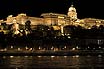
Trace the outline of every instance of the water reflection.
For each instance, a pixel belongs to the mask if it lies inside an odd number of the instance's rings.
[[[104,68],[103,64],[104,66],[104,57],[100,55],[96,56],[92,56],[88,55],[89,56],[82,56],[76,55],[74,56],[4,56],[0,57],[0,69],[17,69],[15,68],[20,69],[29,69],[42,68],[46,68],[44,69],[49,68],[53,68],[51,69],[57,68],[72,69],[98,69],[98,68],[102,69]]]
[[[43,56],[36,56],[40,58],[41,57]]]

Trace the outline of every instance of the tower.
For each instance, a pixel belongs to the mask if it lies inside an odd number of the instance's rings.
[[[74,8],[73,3],[69,9],[68,10],[68,14],[67,12],[68,17],[70,17],[72,19],[77,19],[77,13],[75,7]]]

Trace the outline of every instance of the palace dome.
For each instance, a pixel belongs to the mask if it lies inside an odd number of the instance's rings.
[[[74,8],[72,4],[68,11],[70,11],[68,12],[72,11],[76,12],[75,6]]]

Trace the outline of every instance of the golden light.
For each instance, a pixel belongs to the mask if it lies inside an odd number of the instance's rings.
[[[62,16],[58,16],[58,18],[63,19],[65,18]]]
[[[39,51],[41,49],[40,45],[39,47]]]
[[[18,52],[19,51],[22,49],[18,48]]]
[[[30,48],[29,51],[32,51],[33,49],[34,48]]]
[[[29,49],[27,46],[25,48],[26,50]]]
[[[51,49],[52,50],[55,48],[52,46]]]
[[[64,58],[67,58],[67,56],[64,56]]]
[[[20,32],[19,31],[15,31],[14,34],[19,34]]]
[[[10,56],[10,58],[13,58],[15,56]]]
[[[4,51],[7,51],[7,48],[5,48]]]
[[[69,39],[72,37],[68,36]]]
[[[79,56],[80,55],[76,55],[77,59]]]
[[[77,49],[80,49],[78,48],[80,47],[76,46]]]
[[[13,47],[14,46],[11,46],[11,50]]]
[[[66,46],[63,47],[66,48]]]
[[[54,58],[56,56],[51,56],[51,58]]]
[[[60,26],[53,26],[53,29],[56,30],[60,30],[61,29]]]
[[[54,48],[54,51],[58,51],[58,48]]]
[[[41,57],[43,56],[36,56],[40,58]]]
[[[91,27],[87,28],[90,29],[91,29]]]
[[[75,50],[75,48],[72,48],[72,50]]]
[[[4,51],[4,49],[0,49],[0,51]]]

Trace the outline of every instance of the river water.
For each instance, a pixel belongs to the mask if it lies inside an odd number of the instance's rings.
[[[97,69],[101,68],[99,69],[104,69],[104,56],[99,55],[97,56],[89,56],[91,55],[85,56],[81,56],[78,55],[74,56],[1,56],[0,59],[0,69],[51,69],[49,68],[54,69]]]

